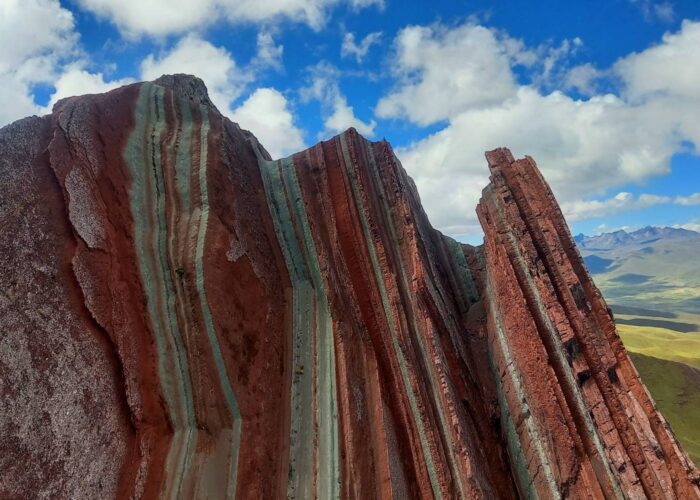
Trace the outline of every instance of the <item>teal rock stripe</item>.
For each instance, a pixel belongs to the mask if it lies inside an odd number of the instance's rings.
[[[488,359],[490,368],[495,381],[499,408],[501,415],[501,423],[511,463],[511,467],[515,474],[515,479],[520,487],[520,491],[525,499],[537,499],[538,495],[529,472],[528,465],[514,421],[503,387],[501,367],[497,365],[492,347],[489,341],[488,350]],[[485,288],[484,293],[488,310],[488,316],[494,320],[494,329],[502,331],[502,326],[497,312],[490,275],[486,266],[484,249],[477,254],[480,261],[480,267],[486,270]]]
[[[493,356],[489,355],[489,364],[495,381],[499,407],[501,415],[501,423],[511,461],[511,467],[515,474],[515,478],[520,486],[523,497],[527,499],[537,499],[538,495],[533,481],[530,475],[526,458],[522,448],[522,444],[518,435],[503,388],[500,371],[496,365]],[[494,317],[494,328],[501,328],[499,317]]]
[[[522,384],[521,376],[510,351],[495,303],[496,298],[493,292],[490,274],[487,270],[486,294],[488,299],[490,317],[494,319],[494,325],[496,345],[500,352],[505,364],[505,371],[515,392],[519,403],[516,412],[523,419],[532,444],[535,448],[537,459],[544,474],[552,498],[557,499],[561,497],[551,466],[542,446],[542,441],[531,413]],[[522,492],[529,498],[538,498],[534,483],[534,479],[527,469],[537,468],[527,463],[521,445],[521,439],[514,426],[511,410],[505,397],[501,379],[501,368],[496,367],[494,371],[503,420],[506,430],[506,438],[511,457],[515,465],[517,479],[519,480]],[[491,363],[495,364],[495,358],[491,352],[490,357]]]
[[[436,366],[432,358],[428,353],[425,340],[426,336],[420,327],[416,324],[415,319],[418,315],[411,309],[406,317],[416,335],[426,370],[428,374],[428,381],[437,412],[442,433],[445,437],[445,443],[448,450],[448,457],[453,473],[453,479],[457,486],[461,498],[466,498],[462,477],[457,468],[459,459],[456,455],[453,436],[451,431],[452,427],[448,422],[438,388],[438,384],[434,370]],[[383,181],[379,175],[378,168],[372,147],[368,145],[367,150],[369,155],[370,165],[369,169],[373,179],[373,183],[378,191],[378,196],[387,224],[387,228],[392,242],[398,242],[393,218],[388,203]],[[411,294],[411,290],[401,255],[396,257],[401,285],[406,294]],[[450,381],[446,373],[441,373],[437,376],[446,381]],[[348,151],[345,135],[340,138],[345,142],[344,155]],[[412,309],[414,305],[410,300],[408,306]],[[450,316],[443,314],[444,319]],[[443,359],[442,367],[446,365]],[[439,305],[440,301],[434,301]]]
[[[291,389],[291,423],[288,498],[303,498],[335,499],[340,497],[340,457],[333,325],[316,249],[292,157],[277,161],[265,161],[259,155],[259,165],[278,240],[292,281],[293,309],[293,371]]]
[[[462,293],[462,297],[466,298],[471,305],[479,300],[479,294],[472,275],[461,244],[448,236],[442,236],[454,264],[453,268],[458,272],[457,281]],[[469,304],[466,305],[468,310]]]
[[[178,334],[178,353],[181,353],[181,361],[184,366],[188,393],[188,405],[184,429],[174,431],[183,433],[185,446],[177,456],[171,446],[166,463],[166,471],[173,471],[173,480],[169,481],[163,496],[167,498],[178,498],[182,493],[182,485],[186,476],[191,473],[191,465],[198,437],[196,415],[193,402],[191,380],[188,360],[182,341],[182,337]],[[190,154],[190,143],[192,135],[193,125],[189,107],[181,102],[180,106],[182,118],[178,119],[174,113],[178,125],[177,131],[167,146],[168,159],[176,155],[176,163],[183,163],[189,160]],[[180,194],[179,205],[175,203],[175,196],[172,189],[165,188],[170,200],[169,238],[168,242],[169,264],[169,269],[163,269],[169,280],[172,275],[172,269],[176,269],[176,262],[182,262],[175,254],[176,250],[174,244],[176,233],[176,221],[182,213],[189,213],[189,195],[185,201]],[[171,280],[170,286],[174,285],[174,295],[170,294],[170,303],[174,297],[177,304],[177,309],[184,312],[185,308],[183,301],[184,292],[180,283]],[[182,179],[178,178],[178,182],[185,183],[189,190],[189,175]],[[171,106],[174,110],[175,104],[173,94],[171,92]],[[185,322],[183,334],[187,336],[188,324]],[[169,304],[170,309],[175,312],[175,304]],[[183,206],[188,206],[185,212]]]
[[[165,127],[164,88],[145,82],[141,87],[135,109],[135,125],[123,154],[132,178],[129,192],[136,254],[158,356],[158,373],[168,416],[173,428],[173,436],[166,460],[166,479],[162,493],[163,498],[181,498],[184,478],[193,473],[197,438],[197,425],[192,384],[186,350],[177,320],[177,309],[185,311],[183,292],[174,280],[176,261],[185,257],[174,250],[176,221],[180,216],[189,221],[187,241],[196,239],[195,256],[196,285],[205,328],[227,407],[232,417],[232,429],[221,430],[232,451],[226,453],[230,465],[226,482],[226,498],[235,497],[241,420],[240,413],[225,367],[205,293],[203,273],[203,255],[209,209],[206,177],[208,124],[208,108],[202,107],[201,143],[198,166],[200,205],[191,213],[190,177],[191,173],[191,141],[194,127],[190,108],[186,101],[179,101],[182,117],[177,136],[167,146],[170,159],[177,144],[175,156],[176,189],[181,213],[176,216],[171,213],[170,224],[166,223],[166,196],[170,196],[173,211],[176,207],[172,202],[173,194],[166,186],[161,155],[161,135]],[[205,462],[209,456],[204,456],[199,462]]]
[[[591,437],[594,446],[603,464],[608,482],[612,487],[617,498],[624,498],[620,485],[612,471],[612,466],[609,461],[597,428],[594,423],[573,373],[568,367],[568,362],[558,333],[551,321],[546,307],[540,299],[540,295],[532,277],[529,267],[525,261],[515,237],[511,230],[507,227],[504,215],[491,187],[488,194],[496,210],[498,218],[497,222],[500,232],[507,237],[507,246],[514,259],[513,265],[518,267],[526,280],[526,285],[530,294],[535,300],[535,311],[544,326],[545,332],[549,339],[550,344],[554,347],[554,356],[558,364],[565,368],[562,370],[566,383],[570,388],[575,399],[574,403],[583,417],[587,433]],[[594,472],[599,473],[598,468],[594,466]],[[604,478],[599,479],[604,485]]]
[[[191,211],[191,188],[190,183],[192,156],[191,149],[191,143],[194,127],[189,100],[177,99],[179,109],[182,116],[180,125],[181,131],[177,136],[176,142],[178,143],[175,165],[175,169],[177,192],[180,204],[180,213],[189,216]]]
[[[319,446],[318,444],[319,498],[339,498],[340,492],[339,436],[336,381],[335,352],[333,326],[326,293],[314,242],[304,204],[294,165],[291,158],[282,161],[282,170],[285,186],[289,194],[288,199],[292,200],[297,222],[301,229],[302,238],[308,265],[310,269],[314,289],[316,290],[316,353],[318,376],[316,391],[317,395]]]
[[[552,498],[562,498],[550,463],[542,446],[543,442],[527,401],[520,372],[513,357],[500,320],[499,312],[496,306],[497,297],[493,292],[492,278],[487,268],[486,277],[486,293],[490,317],[494,319],[495,343],[489,342],[489,349],[497,347],[506,366],[500,369],[504,369],[516,394],[518,402],[517,414],[521,416],[525,424],[531,442],[535,448],[537,459],[546,479]],[[490,184],[485,190],[485,198],[496,207],[500,219],[502,217],[493,192],[493,188]],[[509,450],[517,450],[520,444],[510,442],[518,436],[512,436],[507,435]],[[528,492],[532,487],[532,477],[528,477],[528,484],[520,484],[523,492]],[[496,380],[501,377],[500,370],[496,370]],[[517,462],[518,456],[511,457]],[[494,356],[491,352],[493,363]],[[507,401],[502,402],[507,406]],[[535,469],[532,465],[529,469]]]
[[[165,201],[159,139],[164,127],[164,116],[163,89],[147,83],[141,87],[135,111],[135,127],[129,139],[124,154],[132,179],[129,195],[132,216],[134,221],[134,241],[142,283],[146,295],[148,311],[155,338],[158,355],[158,369],[168,413],[174,432],[166,463],[167,476],[178,482],[182,476],[188,456],[192,451],[192,435],[185,430],[189,427],[195,427],[192,390],[187,358],[178,325],[175,307],[175,292],[169,266],[166,247],[167,226],[165,220]]]
[[[313,417],[313,349],[312,345],[314,304],[312,286],[307,277],[303,255],[297,243],[292,220],[281,179],[278,170],[278,161],[260,163],[261,173],[279,243],[283,252],[292,284],[292,364],[289,467],[289,476],[287,498],[314,498],[314,457],[313,440],[315,423]]]
[[[195,254],[196,287],[198,294],[206,332],[211,349],[220,384],[228,410],[232,419],[232,429],[228,430],[222,429],[220,439],[226,438],[230,434],[231,449],[229,459],[229,474],[226,491],[226,498],[234,498],[236,494],[237,483],[238,457],[240,448],[241,416],[236,397],[232,388],[216,333],[211,312],[208,304],[204,282],[204,249],[210,208],[209,204],[207,180],[209,116],[209,108],[205,106],[200,106],[200,112],[202,119],[201,129],[198,173],[200,206],[195,209],[195,213],[199,210],[199,220]],[[206,489],[218,486],[203,484]]]
[[[431,484],[433,494],[436,499],[442,498],[434,461],[428,440],[425,426],[421,416],[417,398],[410,379],[408,365],[403,348],[399,341],[393,314],[373,238],[369,226],[368,217],[362,202],[357,175],[352,166],[345,135],[341,133],[340,140],[343,159],[342,163],[350,181],[350,185],[353,199],[362,228],[376,281],[378,285],[387,322],[390,330],[392,343],[398,362],[403,384],[406,390],[414,421],[418,429],[422,450]]]

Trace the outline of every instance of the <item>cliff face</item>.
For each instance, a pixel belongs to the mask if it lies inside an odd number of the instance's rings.
[[[386,142],[368,142],[352,130],[288,158],[272,161],[254,137],[223,117],[211,104],[201,82],[191,77],[172,76],[99,95],[62,100],[48,117],[26,119],[0,130],[0,395],[0,497],[5,498],[508,498],[524,497],[699,498],[697,470],[687,459],[646,391],[616,334],[611,315],[585,269],[554,198],[531,159],[514,161],[506,149],[486,154],[493,177],[477,209],[486,234],[483,247],[461,245],[430,227],[414,186]]]
[[[507,149],[499,149],[486,154],[492,176],[477,210],[485,232],[485,269],[484,299],[487,308],[490,354],[495,368],[503,419],[512,421],[504,427],[518,437],[508,442],[516,464],[514,470],[531,491],[556,496],[557,492],[577,497],[590,493],[598,497],[698,498],[698,473],[686,457],[642,382],[615,330],[612,315],[586,269],[554,197],[531,157],[515,161]]]

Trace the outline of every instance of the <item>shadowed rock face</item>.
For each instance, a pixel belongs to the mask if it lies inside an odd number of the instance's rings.
[[[698,475],[654,405],[617,336],[610,313],[586,271],[553,196],[531,158],[515,161],[505,149],[486,153],[492,176],[477,210],[486,234],[482,248],[459,244],[430,227],[414,185],[386,142],[371,143],[352,130],[285,159],[273,161],[252,135],[223,117],[212,105],[200,80],[179,74],[97,95],[62,100],[49,117],[24,119],[0,130],[0,395],[0,498],[515,498],[519,497],[698,498]]]

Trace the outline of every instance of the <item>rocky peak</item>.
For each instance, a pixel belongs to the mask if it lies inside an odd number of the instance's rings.
[[[162,76],[153,81],[154,84],[170,89],[176,94],[198,104],[213,106],[208,94],[207,88],[204,82],[199,78],[195,76],[186,74],[171,74]]]
[[[532,158],[516,160],[505,147],[485,154],[492,177],[476,210],[486,234],[483,247],[463,245],[431,228],[413,183],[386,142],[368,142],[353,129],[282,160],[271,160],[253,137],[219,115],[199,78],[170,74],[150,83],[129,85],[105,94],[73,98],[50,116],[17,122],[0,132],[0,220],[4,221],[0,249],[0,389],[4,399],[0,422],[0,498],[306,498],[698,498],[698,475],[648,394],[617,335],[610,313],[577,251],[556,201]]]

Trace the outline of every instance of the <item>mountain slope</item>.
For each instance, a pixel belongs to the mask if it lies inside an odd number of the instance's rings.
[[[617,305],[645,307],[673,313],[683,311],[700,314],[700,233],[683,229],[647,227],[630,233],[622,230],[591,237],[580,235],[576,237],[577,244],[586,262],[607,299]]]
[[[697,366],[693,368],[684,363],[680,363],[656,357],[647,356],[633,351],[631,357],[655,399],[659,407],[669,421],[675,433],[692,459],[696,462],[700,461],[700,428],[697,417],[700,416],[700,370]]]

